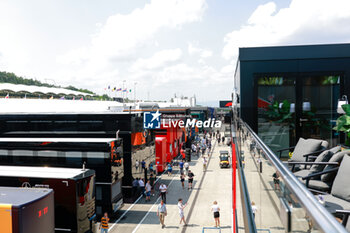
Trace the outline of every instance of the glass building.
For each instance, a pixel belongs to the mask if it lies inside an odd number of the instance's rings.
[[[321,139],[326,140],[330,143],[330,147],[334,146],[342,140],[338,133],[332,129],[338,116],[337,107],[339,99],[350,95],[350,44],[332,44],[330,45],[313,45],[269,47],[240,48],[238,61],[235,74],[234,85],[239,117],[250,125],[253,130],[258,133],[259,137],[275,152],[279,149],[295,145],[299,137]],[[287,151],[283,156],[288,156]]]

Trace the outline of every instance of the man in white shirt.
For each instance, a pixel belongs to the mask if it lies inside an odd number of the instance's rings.
[[[162,200],[164,201],[165,204],[166,202],[167,187],[164,183],[162,183],[159,188]]]
[[[188,175],[189,167],[189,163],[186,161],[184,165],[186,171],[186,175]]]
[[[145,185],[143,179],[140,178],[139,181],[139,187],[140,191],[142,194],[143,197],[144,195]]]
[[[135,163],[136,172],[140,171],[139,170],[139,161],[137,159]]]

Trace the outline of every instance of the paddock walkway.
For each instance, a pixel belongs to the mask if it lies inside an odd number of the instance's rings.
[[[213,149],[209,161],[207,170],[203,172],[203,164],[201,158],[193,157],[190,163],[190,169],[195,175],[193,191],[182,189],[179,174],[178,168],[175,168],[172,176],[162,175],[159,182],[163,182],[168,185],[167,205],[168,215],[165,219],[166,228],[162,229],[156,214],[157,209],[160,199],[157,195],[151,197],[151,202],[145,202],[144,198],[140,199],[136,204],[126,204],[121,213],[125,215],[114,223],[110,224],[110,228],[109,232],[113,233],[120,232],[126,233],[129,232],[151,233],[160,232],[182,232],[202,232],[203,227],[214,227],[215,224],[211,208],[213,201],[217,201],[221,210],[221,232],[232,232],[232,187],[232,173],[231,169],[220,169],[219,164],[219,150],[226,150],[230,151],[230,147],[222,144],[219,145],[213,141]],[[189,202],[184,212],[188,225],[184,226],[179,224],[180,219],[177,204],[179,198],[183,199],[184,203]],[[208,229],[204,232],[219,232],[219,229]],[[185,184],[187,188],[187,178]]]

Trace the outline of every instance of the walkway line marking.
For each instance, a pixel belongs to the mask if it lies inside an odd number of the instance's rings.
[[[158,204],[159,199],[160,201],[161,196],[159,196],[156,201],[151,207],[145,215],[138,224],[132,232],[133,233],[135,233],[139,228],[149,214],[155,205]],[[168,189],[176,177],[175,175],[177,174],[174,174],[174,176],[171,181],[167,187],[167,189]]]
[[[142,197],[142,193],[137,200],[121,215],[113,224],[110,228],[109,230],[111,231],[117,223],[119,223],[122,219],[138,202]],[[156,184],[162,176],[163,175],[166,173],[164,171],[156,180],[154,184]]]

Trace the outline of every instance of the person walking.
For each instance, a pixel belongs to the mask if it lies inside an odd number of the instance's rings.
[[[137,159],[135,163],[136,172],[140,171],[139,170],[139,161]]]
[[[152,173],[153,173],[153,163],[151,163],[153,162],[149,163],[149,172]]]
[[[109,213],[105,212],[103,217],[101,218],[101,222],[99,228],[100,231],[101,229],[101,233],[108,233],[109,225],[108,226],[109,221],[108,214]]]
[[[190,170],[189,169],[188,176],[188,190],[193,189],[193,185],[194,173]]]
[[[166,202],[167,187],[163,182],[160,186],[159,186],[159,188],[161,197],[164,202],[165,204]]]
[[[189,163],[186,161],[184,165],[186,173],[186,175],[188,175],[189,169]]]
[[[206,157],[203,156],[202,160],[203,158],[203,171],[206,171],[207,165],[207,161]]]
[[[217,202],[218,201],[214,201],[212,207],[211,206],[211,211],[213,212],[215,223],[215,227],[220,227],[220,208]]]
[[[256,211],[257,213],[258,209],[257,206],[256,206],[254,201],[251,202],[251,207],[254,219],[255,219]]]
[[[146,202],[149,201],[150,201],[150,199],[152,187],[150,183],[150,180],[148,180],[145,187],[146,197]]]
[[[184,209],[186,207],[188,203],[187,202],[184,206],[183,201],[180,197],[178,200],[178,204],[180,219],[180,223],[178,224],[181,224],[183,222],[185,226],[187,225],[186,220],[185,222]]]
[[[180,174],[183,174],[184,172],[183,167],[184,169],[184,163],[182,159],[179,164],[180,172]]]
[[[139,189],[143,197],[145,196],[145,191],[144,193],[145,189],[145,185],[144,180],[140,178],[139,181]]]
[[[204,156],[206,151],[206,144],[203,144],[202,147],[202,156]]]
[[[137,196],[139,183],[137,178],[133,180],[132,185],[133,195],[134,197]]]
[[[160,223],[162,227],[162,229],[165,228],[165,223],[164,225],[165,220],[165,216],[167,216],[167,209],[164,201],[162,199],[159,205],[158,204],[157,213],[158,218],[159,216]]]
[[[146,162],[143,160],[142,159],[141,166],[141,167],[143,171],[146,167]]]
[[[273,178],[274,186],[275,190],[279,189],[280,191],[280,184],[279,175],[276,171],[272,176]]]
[[[225,136],[222,136],[222,143],[224,146],[225,142]]]
[[[154,191],[155,177],[152,172],[150,175],[149,181],[150,179],[151,191],[152,196],[154,196]]]
[[[168,176],[171,176],[172,174],[172,167],[170,163],[168,163],[167,168]]]
[[[180,174],[180,179],[182,186],[183,190],[184,188],[185,175],[184,174]]]

